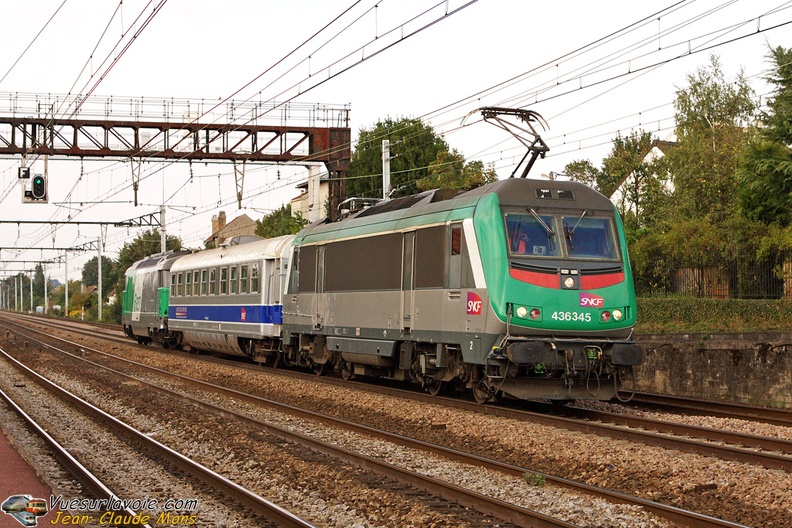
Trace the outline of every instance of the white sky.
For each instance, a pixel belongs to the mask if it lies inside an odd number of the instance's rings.
[[[542,135],[551,151],[532,168],[531,177],[561,171],[574,159],[589,159],[598,167],[616,135],[644,128],[664,140],[672,134],[675,90],[686,85],[686,75],[707,64],[711,53],[718,55],[728,78],[734,79],[741,67],[759,95],[766,96],[767,45],[792,47],[792,3],[775,0],[637,2],[625,0],[535,2],[524,0],[435,1],[431,0],[307,0],[124,0],[119,12],[117,0],[30,0],[1,3],[0,17],[0,115],[10,115],[10,93],[61,95],[87,93],[115,99],[187,99],[198,101],[245,100],[350,105],[352,135],[386,117],[421,117],[468,159],[493,163],[501,178],[508,177],[525,151],[509,134],[471,115],[460,128],[464,116],[482,106],[526,107],[540,113],[550,125]],[[298,194],[294,187],[307,176],[302,167],[248,166],[242,211],[237,208],[232,164],[192,163],[192,181],[188,164],[144,163],[139,206],[134,207],[130,163],[117,160],[49,160],[49,205],[22,205],[17,177],[18,159],[0,159],[0,219],[118,221],[158,212],[164,196],[168,206],[168,232],[180,236],[187,247],[201,247],[210,230],[210,217],[224,209],[230,221],[243,212],[255,220]],[[71,247],[99,237],[99,227],[0,224],[0,247]],[[139,231],[109,227],[105,252],[111,257]],[[56,257],[56,251],[0,251],[0,260],[35,260]],[[83,263],[96,254],[69,253],[69,279],[78,279]],[[349,12],[303,47],[293,50],[353,5]],[[0,277],[30,265],[0,263]],[[63,281],[65,266],[49,265],[48,274]],[[43,172],[43,160],[33,162],[33,172]],[[161,8],[145,28],[142,23],[161,4]]]

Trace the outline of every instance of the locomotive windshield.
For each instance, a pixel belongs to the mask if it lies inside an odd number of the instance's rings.
[[[505,215],[509,249],[512,256],[554,257],[558,258],[612,260],[618,260],[619,257],[612,218],[594,216],[586,210],[574,215],[558,214],[541,214],[530,208],[528,213],[509,213]]]
[[[561,256],[558,240],[556,221],[555,216],[540,215],[531,209],[532,215],[516,214],[506,214],[506,221],[509,240],[509,247],[512,254],[521,255],[552,256]]]

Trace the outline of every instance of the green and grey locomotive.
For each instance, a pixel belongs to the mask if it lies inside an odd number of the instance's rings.
[[[462,382],[483,403],[498,394],[520,399],[611,399],[644,358],[644,350],[631,340],[636,320],[636,300],[622,223],[611,201],[580,183],[510,178],[460,194],[434,191],[380,203],[340,221],[312,224],[296,235],[288,284],[283,301],[283,347],[285,359],[321,370],[333,366],[345,376],[365,375],[417,381],[435,394],[449,382]]]

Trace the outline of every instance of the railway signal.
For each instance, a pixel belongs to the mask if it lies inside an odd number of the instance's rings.
[[[47,188],[47,180],[45,175],[39,174],[35,174],[31,180],[30,189],[23,187],[23,203],[48,203]]]

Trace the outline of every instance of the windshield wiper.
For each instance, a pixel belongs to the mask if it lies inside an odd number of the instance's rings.
[[[533,208],[529,208],[529,212],[535,217],[544,228],[546,230],[548,237],[552,237],[555,236],[555,233],[540,216]]]
[[[565,238],[569,243],[570,249],[574,250],[574,246],[572,242],[572,237],[575,231],[579,225],[583,218],[587,214],[587,210],[584,209],[581,215],[575,225],[572,229],[569,228],[565,220],[564,224]]]

